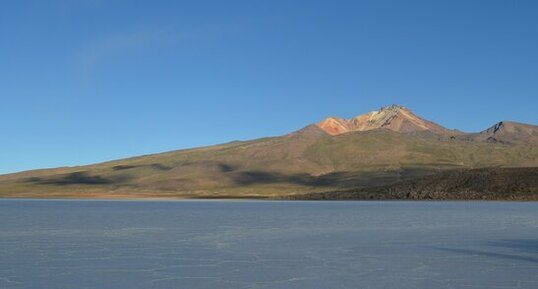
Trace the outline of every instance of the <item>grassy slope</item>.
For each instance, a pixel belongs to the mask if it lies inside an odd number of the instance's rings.
[[[449,140],[439,140],[435,137],[402,134],[384,130],[346,134],[335,137],[326,136],[312,127],[304,131],[287,136],[232,143],[216,146],[151,155],[87,166],[25,172],[11,175],[0,176],[0,197],[105,197],[109,198],[138,197],[277,197],[286,195],[386,185],[447,169],[498,166],[538,166],[538,147],[530,145],[508,145],[491,143]]]

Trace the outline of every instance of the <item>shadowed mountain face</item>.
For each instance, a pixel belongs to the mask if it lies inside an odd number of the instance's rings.
[[[538,166],[538,126],[509,122],[501,122],[482,132],[468,134],[448,129],[419,117],[408,109],[400,106],[391,106],[350,119],[331,118],[284,136],[260,139],[138,157],[93,165],[32,171],[0,176],[0,197],[80,197],[133,198],[156,197],[189,198],[249,197],[272,198],[316,192],[378,188],[458,169],[468,169],[484,167],[527,167]],[[511,186],[512,190],[523,190],[516,186]]]
[[[508,143],[538,144],[538,130],[536,126],[513,122],[508,122],[504,121],[498,123],[486,130],[474,135],[474,139],[480,141]]]

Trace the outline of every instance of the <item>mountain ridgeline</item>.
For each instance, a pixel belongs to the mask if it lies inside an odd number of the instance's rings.
[[[287,135],[149,155],[85,166],[37,170],[0,176],[0,197],[57,198],[232,198],[319,199],[511,199],[538,200],[538,126],[505,121],[499,122],[481,132],[469,133],[449,129],[420,117],[404,106],[393,105],[349,119],[331,117]]]

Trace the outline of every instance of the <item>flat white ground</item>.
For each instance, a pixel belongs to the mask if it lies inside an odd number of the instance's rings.
[[[190,288],[400,288],[538,288],[538,203],[492,202],[288,202],[266,201],[82,201],[0,200],[0,288]]]

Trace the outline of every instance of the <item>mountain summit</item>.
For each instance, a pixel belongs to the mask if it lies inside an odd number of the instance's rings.
[[[112,161],[93,165],[39,170],[0,176],[0,198],[183,198],[378,198],[473,198],[538,200],[538,126],[507,121],[499,122],[481,132],[467,133],[448,129],[418,116],[403,106],[393,105],[349,119],[331,118],[286,135],[162,153]]]
[[[406,107],[399,105],[392,105],[380,108],[380,110],[374,111],[348,119],[336,117],[330,117],[316,124],[320,128],[327,133],[331,135],[339,135],[344,133],[360,131],[366,131],[385,128],[394,131],[408,133],[412,132],[427,131],[440,135],[457,134],[457,131],[449,130],[437,124],[419,117]]]

